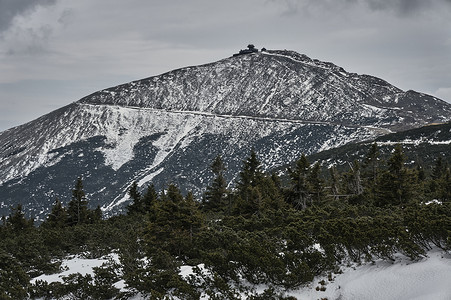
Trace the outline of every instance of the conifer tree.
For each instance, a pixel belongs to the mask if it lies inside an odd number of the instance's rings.
[[[418,176],[418,181],[420,182],[424,182],[426,180],[426,176],[425,171],[422,165],[418,163],[417,162],[416,169]]]
[[[287,204],[284,199],[280,185],[280,179],[275,173],[270,176],[265,176],[262,181],[258,188],[262,198],[262,201],[260,209],[263,213],[269,210],[273,210],[286,209]]]
[[[442,183],[443,190],[441,194],[442,198],[442,201],[447,202],[451,202],[451,169],[449,168],[448,167],[445,173],[442,178],[443,178],[443,185]],[[451,237],[449,242],[451,243]]]
[[[189,225],[189,238],[191,244],[193,241],[193,236],[199,229],[202,225],[203,221],[203,218],[199,209],[196,201],[192,192],[188,192],[184,200],[184,210],[183,215],[185,216],[186,220],[187,228]]]
[[[335,166],[333,166],[329,168],[330,188],[330,195],[328,195],[334,199],[332,200],[338,200],[340,191],[340,180],[339,175]]]
[[[128,213],[131,214],[136,213],[140,213],[144,212],[144,203],[143,203],[141,195],[138,189],[138,185],[136,181],[134,181],[130,187],[128,193],[129,197],[134,202],[128,206],[127,205]]]
[[[25,217],[25,215],[22,210],[22,206],[23,205],[19,204],[17,206],[12,208],[12,212],[10,213],[9,217],[6,222],[7,226],[11,226],[12,230],[16,232],[20,232],[33,227],[33,223],[34,223],[33,219],[27,220]]]
[[[311,199],[312,204],[319,204],[322,200],[324,196],[324,181],[321,177],[321,167],[320,165],[317,161],[311,168],[307,178],[308,182]]]
[[[263,184],[265,176],[261,169],[261,164],[256,155],[255,151],[251,151],[250,155],[243,163],[242,171],[239,174],[239,180],[237,184],[237,194],[234,200],[234,211],[242,215],[251,215],[260,213],[264,206],[264,196],[260,187]]]
[[[72,198],[68,205],[67,214],[68,212],[68,225],[72,226],[81,224],[87,222],[89,217],[89,212],[87,206],[87,202],[84,190],[83,189],[83,185],[82,178],[78,177],[76,182],[75,187],[72,191]]]
[[[204,201],[204,205],[207,210],[219,211],[219,210],[223,209],[226,203],[227,196],[227,192],[226,181],[224,175],[225,167],[221,156],[219,154],[213,162],[211,166],[211,169],[215,176],[211,185],[207,187],[207,190],[205,194]]]
[[[166,201],[169,201],[175,203],[173,204],[178,204],[182,202],[183,200],[183,196],[181,193],[179,188],[174,184],[170,184],[168,187],[168,188],[165,195],[166,195]]]
[[[444,161],[443,160],[442,156],[438,156],[435,161],[434,166],[432,170],[431,177],[435,180],[441,178],[444,174],[446,170],[446,165]]]
[[[345,193],[350,196],[352,197],[359,196],[363,193],[364,189],[363,188],[360,169],[360,165],[358,161],[356,159],[351,166],[349,163],[350,167],[349,171],[344,174]]]
[[[144,212],[146,213],[150,211],[152,209],[151,208],[157,200],[158,199],[158,195],[153,184],[152,184],[148,186],[146,191],[142,197],[142,201],[144,208]]]
[[[389,158],[388,163],[388,170],[392,173],[399,177],[402,172],[406,158],[406,156],[400,144],[397,144],[394,149],[392,156]]]
[[[91,211],[91,223],[96,223],[102,220],[103,216],[103,214],[100,205],[98,205],[95,210]]]
[[[282,190],[282,183],[279,175],[273,172],[272,174],[271,172],[271,179],[275,185],[275,186],[279,191],[281,194]]]
[[[249,157],[243,162],[243,166],[242,170],[239,174],[240,180],[238,183],[238,189],[241,191],[245,191],[249,187],[254,187],[259,184],[260,181],[263,177],[263,173],[261,169],[261,163],[257,158],[256,151],[252,150]]]
[[[311,201],[311,197],[308,184],[308,178],[310,170],[310,165],[305,155],[304,154],[296,161],[295,169],[288,168],[288,173],[290,177],[292,186],[291,191],[289,198],[294,207],[298,209],[303,209],[307,208],[307,203]]]
[[[365,174],[364,174],[366,178],[370,185],[374,185],[377,179],[379,170],[379,162],[380,152],[376,142],[374,142],[371,146],[366,156],[365,157],[363,164],[363,168],[366,170]]]
[[[191,192],[185,199],[176,185],[170,183],[162,201],[156,202],[152,209],[153,210],[149,215],[149,221],[147,229],[146,240],[152,251],[159,248],[172,254],[178,256],[189,253],[191,250],[193,235],[201,226],[203,222],[202,217],[198,209],[197,204]]]
[[[436,199],[443,202],[450,202],[451,200],[451,172],[450,168],[445,169],[440,177],[435,179],[430,180],[434,183],[435,187],[433,194],[434,199]]]
[[[407,169],[404,164],[406,157],[400,144],[395,146],[395,147],[392,155],[387,162],[388,166],[387,170],[381,175],[378,181],[375,201],[377,206],[398,205],[405,205],[417,195],[418,187],[416,184],[417,180],[417,173],[413,170]]]
[[[46,226],[56,228],[64,227],[66,224],[67,218],[67,214],[66,210],[63,206],[59,199],[56,199],[51,211],[46,220],[44,221],[43,226]]]
[[[446,173],[448,168],[447,167],[446,162],[444,162],[442,156],[438,156],[435,161],[434,165],[431,172],[431,178],[429,182],[428,183],[427,187],[430,194],[434,199],[438,199],[442,198],[442,195],[444,191],[444,186],[446,186]]]

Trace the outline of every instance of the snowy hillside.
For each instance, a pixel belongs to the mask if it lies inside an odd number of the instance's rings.
[[[409,300],[413,299],[422,300],[448,300],[451,294],[451,286],[448,281],[451,273],[451,255],[438,250],[431,250],[425,258],[415,263],[399,254],[394,262],[384,260],[378,260],[373,263],[345,265],[341,267],[341,274],[335,274],[330,279],[326,276],[318,276],[310,283],[295,290],[279,291],[284,295],[306,300],[326,299],[333,300]],[[84,276],[88,274],[94,276],[93,268],[120,263],[119,258],[115,253],[99,259],[88,259],[80,257],[70,257],[62,263],[64,271],[60,273],[49,275],[42,275],[33,279],[32,283],[41,280],[49,283],[56,282],[63,282],[63,277],[78,273]],[[196,275],[192,266],[181,266],[180,275],[185,278]],[[113,285],[125,293],[127,288],[122,279]],[[260,294],[269,287],[263,285],[252,287],[256,294]],[[131,298],[138,300],[147,298],[138,294]],[[202,264],[198,266],[204,273],[209,273]],[[210,299],[207,295],[203,294],[201,299]],[[248,297],[242,294],[242,300]]]
[[[366,140],[398,129],[416,127],[433,122],[441,122],[451,119],[451,105],[434,97],[410,91],[405,92],[378,78],[347,72],[331,63],[321,62],[291,51],[268,51],[224,59],[215,63],[179,69],[157,76],[102,90],[29,123],[0,133],[0,214],[7,214],[11,205],[22,203],[31,215],[38,217],[45,215],[56,197],[66,203],[70,198],[70,191],[77,176],[83,176],[91,205],[101,205],[107,214],[120,212],[127,199],[126,192],[132,182],[136,180],[143,189],[151,182],[159,189],[170,183],[176,183],[184,191],[192,190],[200,196],[211,175],[208,167],[217,154],[222,154],[228,170],[227,179],[231,184],[244,158],[254,148],[266,170],[296,159],[303,153],[309,154],[336,147],[352,142]]]
[[[100,91],[82,99],[81,103],[104,104],[151,108],[175,111],[189,111],[206,112],[216,114],[253,116],[319,122],[330,122],[345,125],[368,125],[387,128],[407,128],[433,122],[448,121],[451,109],[449,104],[434,97],[411,91],[405,92],[380,79],[371,76],[349,73],[334,64],[321,62],[291,51],[270,51],[225,59],[215,63],[176,70],[161,75]]]
[[[5,212],[18,198],[30,200],[26,204],[35,208],[44,207],[38,214],[46,214],[56,198],[67,199],[75,177],[82,174],[92,205],[101,205],[106,212],[120,208],[131,182],[136,181],[142,186],[151,181],[159,188],[172,181],[187,190],[198,192],[207,184],[209,176],[209,165],[218,154],[222,154],[230,172],[238,171],[243,160],[253,148],[257,150],[267,169],[282,165],[287,160],[294,160],[303,153],[311,153],[343,145],[349,142],[372,138],[377,135],[377,131],[362,127],[349,127],[325,124],[308,124],[297,121],[242,117],[221,116],[208,114],[171,112],[152,109],[141,109],[99,105],[74,104],[54,117],[39,119],[28,128],[22,128],[22,134],[11,134],[9,145],[24,145],[15,153],[7,156],[2,163],[5,167],[0,170],[3,183],[0,187],[0,192],[11,197],[3,197],[1,205]],[[31,131],[43,132],[35,137]],[[234,180],[229,176],[228,181]]]

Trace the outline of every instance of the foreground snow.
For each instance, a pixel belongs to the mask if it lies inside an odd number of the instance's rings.
[[[47,281],[48,283],[55,282],[59,282],[63,283],[63,277],[69,276],[70,274],[74,274],[78,273],[82,275],[90,274],[90,275],[94,276],[94,267],[100,267],[104,264],[110,262],[119,262],[119,256],[116,254],[110,254],[110,255],[97,259],[92,259],[84,258],[80,256],[72,256],[63,261],[61,267],[64,271],[60,273],[48,275],[42,275],[31,280],[33,284],[38,280]]]
[[[335,275],[333,281],[329,282],[326,278],[317,278],[314,283],[298,291],[287,293],[299,299],[317,299],[326,298],[330,300],[334,299],[353,300],[368,300],[372,299],[397,300],[427,300],[431,299],[440,300],[447,300],[451,299],[451,255],[436,250],[428,252],[428,257],[418,262],[413,262],[401,256],[397,256],[395,263],[379,260],[372,264],[367,264],[359,266],[342,268],[343,273]],[[326,281],[325,291],[316,291],[316,287],[321,287],[320,280]]]
[[[343,266],[341,274],[333,274],[332,278],[325,277],[318,277],[310,284],[299,289],[285,292],[285,296],[293,296],[298,299],[311,300],[321,299],[336,300],[370,300],[374,299],[395,300],[427,300],[431,299],[438,300],[451,300],[451,254],[436,250],[431,250],[427,257],[417,262],[413,262],[404,256],[398,255],[394,262],[379,260],[368,264]],[[114,254],[100,259],[85,259],[78,257],[69,258],[62,263],[65,271],[59,274],[43,275],[33,279],[33,284],[37,279],[49,282],[62,282],[62,277],[74,273],[93,274],[93,268],[100,266],[104,263],[112,260],[118,262],[118,256]],[[188,266],[182,266],[179,274],[183,277],[193,274],[193,268]],[[261,293],[268,287],[264,286],[253,287],[257,293]],[[124,289],[125,285],[123,281],[116,283],[116,287]],[[198,266],[205,271],[204,265]],[[208,299],[205,294],[201,299]],[[133,299],[140,299],[139,295]]]

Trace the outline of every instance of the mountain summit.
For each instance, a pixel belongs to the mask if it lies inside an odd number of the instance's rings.
[[[26,124],[0,133],[0,214],[7,214],[11,205],[22,203],[35,217],[46,215],[56,197],[66,204],[70,199],[70,190],[78,175],[83,177],[90,204],[100,205],[106,213],[118,213],[128,201],[127,190],[134,180],[143,188],[152,182],[159,190],[171,182],[178,184],[183,191],[190,190],[200,194],[212,175],[209,170],[209,165],[216,155],[221,154],[231,175],[241,167],[242,160],[254,149],[265,167],[269,169],[299,157],[303,153],[308,154],[354,142],[372,138],[388,132],[417,127],[430,123],[443,122],[451,119],[451,105],[432,96],[412,91],[403,91],[376,77],[351,73],[331,63],[318,61],[292,51],[251,51],[208,64],[178,69],[164,74],[128,83],[96,92],[76,102]]]
[[[449,118],[450,104],[433,97],[412,91],[405,92],[376,77],[349,73],[334,64],[318,61],[292,51],[265,51],[243,55],[196,67],[191,67],[175,70],[161,75],[100,91],[82,99],[80,103],[97,105],[102,104],[155,109],[171,111],[189,111],[232,116],[245,116],[316,122],[323,122],[354,126],[370,125],[390,129],[405,129],[422,125],[432,122],[441,122]]]

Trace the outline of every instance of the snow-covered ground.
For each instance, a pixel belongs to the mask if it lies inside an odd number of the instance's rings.
[[[327,277],[321,278],[316,278],[314,282],[307,287],[288,293],[299,299],[322,299],[326,298],[329,300],[377,300],[381,299],[388,300],[451,300],[451,255],[437,250],[433,250],[428,253],[428,257],[417,262],[413,262],[401,256],[397,257],[394,263],[381,260],[375,261],[375,263],[358,266],[342,268],[343,273],[334,275],[332,283],[328,281]],[[326,281],[325,291],[317,291],[315,287],[321,287],[320,280]]]
[[[65,270],[60,273],[53,274],[49,275],[42,275],[31,280],[33,284],[38,280],[47,281],[48,283],[55,282],[59,282],[63,283],[63,277],[73,274],[80,273],[81,275],[85,275],[89,274],[94,276],[93,268],[97,267],[101,267],[105,263],[112,262],[119,262],[119,256],[113,253],[107,256],[100,258],[96,259],[92,259],[84,258],[80,256],[72,256],[66,259],[62,262],[61,269]]]
[[[325,276],[316,278],[312,283],[295,290],[285,292],[285,296],[293,296],[298,299],[309,300],[325,299],[332,300],[429,300],[451,300],[451,254],[436,250],[428,251],[428,256],[420,261],[413,262],[401,255],[397,256],[394,262],[379,260],[368,264],[343,266],[341,274],[333,274],[332,278]],[[100,259],[86,259],[78,257],[71,257],[63,262],[64,272],[52,275],[43,275],[33,279],[32,283],[39,279],[49,282],[62,282],[62,277],[73,273],[88,274],[93,274],[93,268],[100,266],[104,263],[112,260],[118,262],[118,255],[114,254]],[[188,266],[182,266],[179,274],[183,277],[193,274],[193,268]],[[265,290],[266,286],[259,286],[254,288],[259,294]],[[124,284],[122,280],[115,285],[120,288],[124,288]],[[204,294],[202,299],[209,299]],[[204,266],[200,265],[201,269],[205,271]]]

